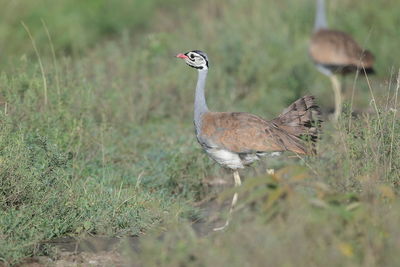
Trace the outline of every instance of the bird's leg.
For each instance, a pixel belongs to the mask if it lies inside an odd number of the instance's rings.
[[[342,96],[340,83],[336,75],[330,75],[330,80],[331,80],[334,93],[335,105],[335,109],[333,117],[333,119],[336,123],[342,111]]]
[[[228,217],[225,223],[222,227],[218,227],[213,229],[215,231],[219,231],[224,229],[228,226],[230,221],[231,215],[236,205],[238,197],[238,193],[236,192],[235,192],[232,200],[231,205],[229,212]],[[233,173],[235,185],[235,187],[239,187],[241,184],[241,180],[239,174],[239,173],[236,169]]]

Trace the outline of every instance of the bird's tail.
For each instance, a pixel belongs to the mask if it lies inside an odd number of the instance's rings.
[[[319,106],[315,102],[315,96],[305,96],[300,98],[293,103],[282,112],[273,122],[290,134],[313,143],[317,141],[321,128],[321,112]]]

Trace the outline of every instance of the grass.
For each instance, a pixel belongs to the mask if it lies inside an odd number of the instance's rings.
[[[174,219],[170,220],[168,231],[156,228],[151,230],[149,235],[143,238],[140,251],[126,253],[129,261],[148,266],[178,266],[182,265],[199,266],[323,266],[328,263],[332,266],[396,266],[399,235],[397,220],[399,216],[398,181],[400,173],[395,161],[389,162],[395,157],[390,147],[399,145],[400,140],[395,138],[394,144],[390,136],[399,129],[390,128],[393,117],[392,111],[385,112],[381,111],[381,120],[387,122],[381,126],[377,119],[367,117],[358,119],[351,131],[343,125],[350,118],[343,118],[341,122],[344,129],[327,129],[319,148],[321,156],[307,161],[303,166],[290,165],[281,169],[273,176],[263,174],[246,180],[239,192],[241,197],[234,221],[226,232],[199,235],[189,226],[191,222],[178,224]],[[222,197],[230,197],[234,190],[228,190]]]
[[[369,78],[370,85],[363,76],[346,79],[347,109],[337,128],[326,122],[318,157],[295,160],[284,157],[274,162],[261,163],[243,172],[246,180],[241,193],[239,211],[234,214],[234,222],[225,233],[198,236],[190,227],[190,219],[199,214],[193,203],[215,194],[204,182],[215,177],[232,178],[202,153],[193,135],[192,115],[195,72],[173,58],[174,54],[194,49],[206,50],[210,57],[210,76],[207,86],[208,103],[211,109],[248,111],[270,119],[300,95],[315,94],[326,111],[333,104],[329,81],[314,69],[307,55],[307,43],[313,24],[313,1],[255,1],[250,2],[176,1],[166,3],[155,1],[117,1],[111,9],[107,1],[65,1],[5,2],[1,11],[0,48],[5,53],[0,68],[0,259],[9,265],[20,262],[24,257],[51,254],[40,243],[58,236],[94,234],[123,236],[144,233],[140,255],[127,251],[127,259],[146,265],[227,265],[233,262],[238,265],[322,265],[328,261],[334,265],[358,266],[395,265],[399,236],[396,225],[399,215],[399,129],[396,79],[399,66],[396,44],[400,41],[397,32],[399,3],[394,0],[358,4],[348,0],[329,2],[329,21],[335,28],[347,31],[377,55],[377,75]],[[356,118],[349,117],[350,107],[373,111]],[[284,169],[273,178],[264,174],[270,164]],[[219,195],[230,198],[232,190]],[[354,102],[349,103],[354,89]],[[369,103],[375,98],[376,107]]]

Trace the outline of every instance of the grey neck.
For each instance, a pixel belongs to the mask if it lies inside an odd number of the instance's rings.
[[[196,87],[195,97],[194,110],[194,121],[197,133],[198,132],[199,133],[201,129],[201,117],[204,113],[208,111],[208,108],[206,102],[204,89],[208,71],[208,69],[201,69],[203,70],[198,70],[198,79]]]
[[[326,18],[325,9],[325,1],[323,0],[317,0],[316,14],[315,18],[314,31],[316,31],[320,29],[326,28],[328,27]]]

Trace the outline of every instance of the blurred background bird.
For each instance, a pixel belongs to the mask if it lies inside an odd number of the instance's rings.
[[[339,74],[343,75],[361,70],[365,75],[374,73],[373,65],[374,61],[374,55],[369,51],[364,49],[348,34],[341,31],[330,29],[328,27],[325,10],[325,0],[316,0],[316,11],[314,28],[309,47],[309,53],[318,70],[322,73],[330,78],[334,94],[335,108],[332,120],[337,121],[342,110],[342,89],[341,84],[337,76]]]

